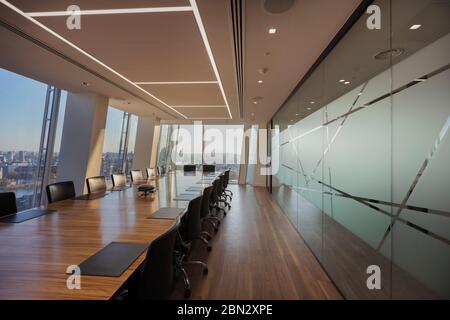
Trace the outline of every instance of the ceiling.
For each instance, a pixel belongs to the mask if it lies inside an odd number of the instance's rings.
[[[68,18],[66,8],[74,2],[69,0],[30,1],[26,0],[0,0],[1,41],[0,66],[10,70],[73,92],[96,92],[110,97],[110,105],[141,115],[150,115],[173,121],[185,121],[193,119],[203,119],[208,122],[266,122],[280,106],[359,4],[361,0],[296,0],[248,0],[243,2],[243,66],[244,76],[242,105],[239,104],[237,67],[233,16],[230,0],[108,0],[102,1],[76,0],[81,10],[81,29],[69,30],[65,24]],[[274,5],[279,7],[288,2],[294,3],[286,12],[270,13],[265,9]],[[277,28],[276,34],[268,34],[268,28]],[[262,67],[268,70],[263,75],[257,71]],[[257,104],[253,104],[255,97],[261,97]]]

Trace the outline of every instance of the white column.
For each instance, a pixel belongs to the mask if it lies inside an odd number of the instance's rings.
[[[160,130],[160,121],[158,118],[150,117],[142,117],[140,116],[138,120],[136,139],[134,152],[133,167],[135,169],[140,169],[144,171],[147,167],[155,168],[157,159],[157,152]]]
[[[85,192],[85,178],[100,175],[105,130],[108,105],[108,98],[97,94],[77,94],[69,93],[67,99],[61,143],[61,147],[58,171],[58,181],[65,181],[70,180],[74,181],[76,193],[81,194]]]
[[[251,125],[245,124],[244,127],[244,135],[242,149],[241,158],[241,162],[239,172],[239,182],[237,182],[241,185],[245,185],[246,183],[248,165],[249,155],[250,136],[251,134]]]
[[[254,168],[253,180],[252,185],[257,186],[266,187],[266,176],[261,174],[265,170],[262,170],[266,165],[261,163],[261,160],[265,161],[267,158],[267,130],[263,131],[262,129],[266,129],[267,125],[264,123],[260,123],[257,138],[257,162]],[[266,132],[266,134],[263,133]]]

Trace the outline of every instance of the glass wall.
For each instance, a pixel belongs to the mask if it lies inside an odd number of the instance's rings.
[[[450,188],[450,139],[448,129],[450,125],[450,21],[450,2],[385,0],[372,2],[380,9],[380,28],[368,28],[370,14],[364,13],[307,79],[292,95],[273,118],[273,128],[281,131],[272,137],[272,148],[279,147],[280,166],[272,181],[273,195],[298,231],[344,296],[349,299],[369,299],[450,298],[450,203],[447,195]]]
[[[0,192],[15,192],[18,210],[24,210],[39,204],[42,181],[39,168],[43,166],[41,159],[45,159],[46,155],[41,149],[41,144],[47,142],[47,134],[46,130],[43,137],[43,126],[44,115],[51,116],[46,113],[48,105],[52,103],[54,95],[49,93],[50,87],[46,84],[33,80],[0,68],[0,112],[1,116],[0,125]],[[51,88],[52,92],[60,89]],[[46,148],[49,146],[42,144]]]

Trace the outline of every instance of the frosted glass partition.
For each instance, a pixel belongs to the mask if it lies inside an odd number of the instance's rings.
[[[341,292],[347,299],[421,299],[450,298],[450,163],[450,21],[450,2],[392,0],[374,2],[381,10],[381,29],[373,30],[367,28],[368,14],[363,14],[303,84],[296,90],[272,119],[274,128],[279,128],[280,134],[272,137],[272,147],[279,146],[280,170],[272,178],[272,194]],[[420,27],[410,28],[419,23]]]

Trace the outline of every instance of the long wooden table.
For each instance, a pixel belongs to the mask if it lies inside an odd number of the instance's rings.
[[[174,201],[173,198],[190,186],[202,186],[197,184],[202,174],[188,175],[181,173],[171,173],[148,183],[157,184],[158,190],[153,196],[145,198],[138,197],[136,187],[121,191],[115,191],[102,198],[91,200],[67,200],[52,204],[47,207],[58,211],[17,224],[0,223],[0,299],[109,299],[141,264],[145,257],[146,251],[119,277],[81,276],[81,289],[68,289],[66,283],[68,276],[65,271],[69,265],[77,265],[113,241],[149,243],[171,227],[175,221],[164,219],[147,219],[151,214],[161,207],[187,207],[187,201]]]

